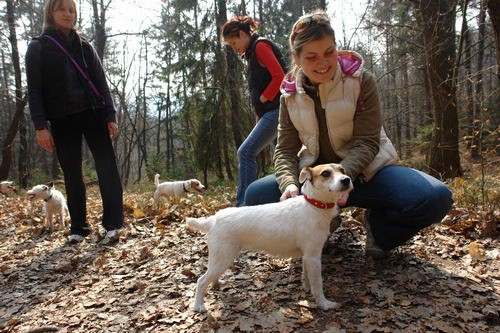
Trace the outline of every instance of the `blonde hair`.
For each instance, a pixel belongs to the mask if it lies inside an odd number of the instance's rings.
[[[331,36],[335,45],[335,33],[331,25],[329,18],[325,12],[321,10],[319,10],[304,15],[299,18],[293,26],[289,38],[289,43],[292,54],[299,55],[305,45],[313,41],[319,40],[326,36]],[[288,75],[290,77],[294,78],[299,70],[299,66],[295,62],[293,55],[292,58],[292,68]]]
[[[65,0],[47,0],[44,7],[43,16],[43,29],[52,28],[54,27],[54,24],[53,13],[62,1],[67,1]],[[73,27],[77,26],[76,25],[77,20],[78,16],[77,5],[76,0],[70,0],[70,1],[73,5],[75,12],[75,19],[73,23]]]

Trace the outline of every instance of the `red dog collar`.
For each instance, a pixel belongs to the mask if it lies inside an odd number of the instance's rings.
[[[318,208],[323,209],[330,209],[335,207],[335,203],[327,203],[323,202],[310,198],[306,195],[304,193],[304,197],[306,201]]]

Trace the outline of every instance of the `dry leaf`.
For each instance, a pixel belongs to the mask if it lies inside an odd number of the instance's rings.
[[[145,217],[145,215],[143,211],[139,209],[134,209],[132,214],[135,219],[137,219]]]
[[[484,253],[479,244],[475,241],[473,241],[469,246],[469,253],[473,259],[478,260],[482,260],[485,258]]]

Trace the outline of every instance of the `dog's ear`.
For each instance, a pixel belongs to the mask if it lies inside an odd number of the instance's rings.
[[[53,188],[54,186],[54,182],[50,182],[48,185],[48,188]]]
[[[301,171],[299,177],[299,181],[300,183],[304,183],[307,180],[311,180],[312,178],[312,172],[310,167],[304,167]]]

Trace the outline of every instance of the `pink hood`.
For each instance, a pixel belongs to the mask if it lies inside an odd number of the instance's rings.
[[[341,67],[343,73],[347,75],[356,77],[360,76],[362,68],[363,68],[364,62],[363,58],[357,53],[353,51],[339,51],[337,60]]]

